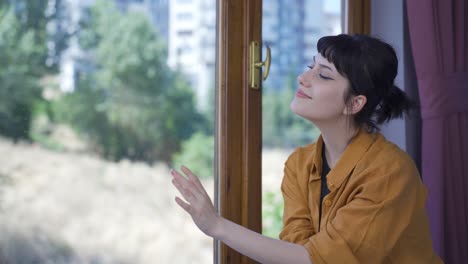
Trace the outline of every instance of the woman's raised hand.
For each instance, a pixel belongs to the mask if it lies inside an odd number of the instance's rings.
[[[195,223],[202,232],[211,237],[215,236],[220,227],[222,218],[217,213],[210,198],[205,189],[202,185],[198,177],[187,168],[182,165],[181,170],[187,177],[184,176],[176,170],[172,169],[171,174],[173,177],[172,182],[179,191],[185,201],[178,197],[174,199],[185,211],[189,213]]]

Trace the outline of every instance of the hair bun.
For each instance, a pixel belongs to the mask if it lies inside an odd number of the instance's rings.
[[[394,118],[398,118],[402,116],[404,112],[408,112],[410,110],[415,107],[415,103],[410,99],[408,97],[400,88],[395,85],[391,85],[386,94],[379,105],[379,109],[377,109],[376,114],[376,120],[378,124],[383,124],[381,123],[387,122]]]

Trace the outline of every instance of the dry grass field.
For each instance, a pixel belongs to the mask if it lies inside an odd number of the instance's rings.
[[[170,182],[169,168],[161,163],[150,166],[146,164],[123,161],[117,163],[105,161],[89,154],[68,152],[56,152],[34,145],[23,143],[14,144],[4,139],[0,140],[0,263],[88,263],[93,264],[116,263],[148,264],[159,263],[180,263],[203,264],[212,263],[212,239],[201,233],[191,221],[190,217],[177,206],[173,199],[177,192]],[[264,191],[273,190],[278,191],[282,175],[282,166],[288,153],[279,150],[264,152],[263,170]],[[203,181],[211,197],[213,193],[213,179]]]

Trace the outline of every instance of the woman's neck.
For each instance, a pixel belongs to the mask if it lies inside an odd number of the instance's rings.
[[[321,132],[322,138],[324,143],[325,151],[326,158],[331,169],[337,163],[343,153],[353,137],[355,136],[359,129],[354,126],[350,126],[345,122],[338,122],[331,125],[323,125],[323,124],[318,127]]]

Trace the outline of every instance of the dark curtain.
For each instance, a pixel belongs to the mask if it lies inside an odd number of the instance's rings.
[[[406,4],[412,51],[414,59],[421,105],[422,125],[422,178],[429,190],[427,204],[434,247],[446,263],[468,263],[468,1],[462,0],[407,0]]]

